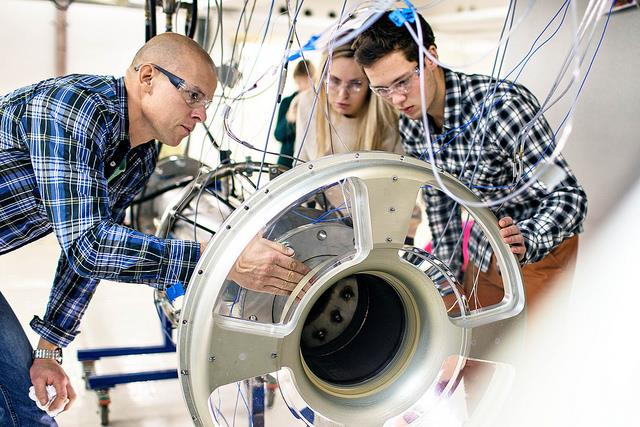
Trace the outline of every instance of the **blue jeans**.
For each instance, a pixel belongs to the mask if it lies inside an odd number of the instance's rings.
[[[2,294],[0,292],[0,426],[6,427],[31,426],[57,426],[56,421],[36,406],[35,402],[29,398],[28,393],[31,383],[29,372],[32,362],[32,348],[24,331],[10,306]]]

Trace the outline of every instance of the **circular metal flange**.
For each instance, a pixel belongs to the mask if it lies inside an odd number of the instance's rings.
[[[430,164],[387,153],[367,152],[332,156],[296,168],[275,179],[249,199],[227,219],[208,247],[189,285],[182,314],[178,346],[180,370],[190,373],[179,377],[189,409],[199,425],[215,425],[210,416],[209,396],[218,387],[241,380],[285,369],[291,377],[296,393],[317,413],[345,425],[379,425],[386,419],[411,406],[433,386],[445,361],[453,355],[468,355],[470,329],[517,315],[525,305],[519,264],[501,240],[495,216],[487,209],[469,209],[469,213],[484,232],[494,251],[504,282],[504,298],[498,305],[469,312],[460,300],[459,313],[451,318],[432,279],[419,264],[405,259],[410,252],[447,277],[453,276],[441,265],[403,246],[418,191],[425,186],[437,187]],[[281,322],[269,323],[253,322],[219,310],[227,289],[226,277],[236,259],[255,235],[313,194],[337,183],[348,196],[347,207],[353,227],[353,250],[325,260],[314,267],[297,288],[306,290],[302,299],[294,293],[284,305]],[[314,307],[331,297],[332,289],[353,278],[370,284],[357,296],[364,301],[367,293],[379,293],[378,297],[368,298],[368,319],[380,318],[377,313],[390,313],[397,328],[386,331],[393,343],[372,370],[355,377],[333,376],[325,371],[310,347],[305,327],[315,322]],[[477,200],[473,193],[453,177],[443,174],[446,187],[462,199]],[[380,340],[385,338],[367,334],[384,323],[362,323],[362,339]],[[392,300],[391,310],[379,301]],[[350,317],[359,318],[354,310]]]

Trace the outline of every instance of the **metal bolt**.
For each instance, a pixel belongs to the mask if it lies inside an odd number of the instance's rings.
[[[183,375],[188,375],[188,370],[184,369],[179,372]]]
[[[389,210],[389,212],[394,212],[396,211],[395,207],[390,207]]]
[[[317,239],[321,241],[325,240],[327,238],[327,234],[325,230],[319,230],[317,234]]]
[[[265,189],[264,193],[267,194],[269,193],[269,189]]]
[[[214,362],[215,360],[215,356],[211,355],[213,356],[211,356],[208,358],[209,362]]]
[[[360,153],[355,153],[354,157],[356,158],[356,159],[360,157]]]
[[[188,320],[187,319],[183,319],[182,322],[183,326],[184,325],[188,324]]]
[[[198,270],[198,274],[200,275],[203,274],[203,270],[199,269],[201,270]]]
[[[313,164],[309,164],[308,167],[308,169],[313,169]]]
[[[392,238],[390,237],[386,237],[386,242],[390,243],[392,242]]]
[[[244,208],[244,210],[249,210],[249,206],[245,205]]]
[[[392,179],[394,182],[398,181],[398,177],[397,176],[393,176]]]
[[[195,421],[197,420],[197,416],[193,415],[192,416],[192,420]]]
[[[354,296],[353,290],[348,286],[347,286],[341,291],[340,296],[343,300],[348,301]]]
[[[272,353],[271,354],[271,358],[274,359],[278,358],[278,353],[274,353],[276,352]]]
[[[343,321],[343,318],[339,310],[333,310],[331,313],[331,320],[334,322],[339,323]]]
[[[314,337],[314,338],[320,341],[324,341],[324,340],[326,337],[327,331],[324,329],[320,329],[316,331],[311,335]]]
[[[250,315],[249,318],[249,320],[253,321],[257,321],[257,316],[253,315]]]
[[[226,227],[227,230],[231,229],[231,227],[232,226],[228,225]]]

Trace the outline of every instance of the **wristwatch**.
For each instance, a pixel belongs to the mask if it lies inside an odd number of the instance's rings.
[[[38,348],[34,350],[32,355],[33,359],[53,359],[61,365],[63,360],[62,348],[58,347],[54,349],[44,349]]]

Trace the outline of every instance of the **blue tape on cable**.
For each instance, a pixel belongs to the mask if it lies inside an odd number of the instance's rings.
[[[414,12],[412,8],[401,8],[395,10],[389,14],[389,19],[398,27],[402,27],[406,21],[411,23],[415,22]]]
[[[185,294],[185,290],[182,283],[177,283],[167,288],[165,292],[170,302],[172,302],[177,298],[184,295]]]
[[[314,422],[315,416],[313,410],[308,407],[303,408],[299,413],[293,409],[294,408],[289,407],[290,413],[296,417],[294,418],[300,419],[301,417],[305,419],[307,422],[312,423]]]
[[[292,61],[302,56],[302,52],[305,51],[309,51],[316,50],[316,47],[315,42],[319,39],[320,35],[314,35],[310,37],[310,38],[305,44],[302,48],[302,49],[291,55],[287,58],[288,62]]]

